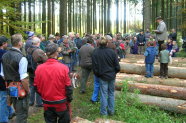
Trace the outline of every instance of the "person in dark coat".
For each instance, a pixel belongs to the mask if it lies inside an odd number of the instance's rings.
[[[143,54],[145,50],[146,41],[145,36],[143,32],[143,30],[141,30],[139,34],[137,36],[138,52],[139,54]]]
[[[120,67],[118,59],[116,53],[111,49],[107,47],[106,47],[108,42],[107,41],[106,39],[102,39],[99,44],[100,44],[100,47],[94,50],[92,57],[92,65],[94,74],[99,78],[100,86],[100,96],[101,98],[100,103],[101,101],[100,114],[103,115],[113,115],[114,113],[114,86],[116,75],[120,70]]]

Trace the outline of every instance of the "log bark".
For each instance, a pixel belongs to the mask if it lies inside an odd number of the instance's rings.
[[[151,84],[157,84],[164,85],[173,86],[182,87],[186,87],[186,80],[182,79],[173,78],[175,79],[170,78],[166,79],[162,79],[156,76],[155,76],[152,78],[145,78],[144,76],[140,75],[132,74],[118,73],[116,77],[116,82],[121,82],[125,80],[129,80],[129,81],[142,83]]]
[[[169,98],[161,97],[147,95],[139,94],[137,95],[140,101],[145,104],[149,105],[153,105],[157,106],[161,109],[166,110],[172,112],[186,114],[186,102],[185,100],[181,100]],[[116,92],[116,96],[120,94],[120,92],[116,91],[115,94]],[[136,95],[132,93],[129,94],[136,97]]]
[[[180,99],[186,100],[186,88],[180,87],[169,86],[161,85],[148,84],[138,83],[130,83],[129,81],[128,86],[128,88],[130,92],[135,92],[133,91],[137,89],[140,90],[140,93],[143,94],[156,96],[165,97],[171,98]],[[122,83],[116,83],[115,85],[115,89],[120,91],[122,87]]]
[[[136,64],[124,63],[120,63],[121,68],[121,72],[127,73],[130,74],[134,74],[145,75],[145,65],[143,64]],[[175,78],[186,79],[186,68],[180,67],[175,67],[169,66],[168,69],[168,76],[172,78]],[[156,65],[154,65],[154,74],[155,76],[159,75],[160,71],[159,72],[160,68],[160,67]]]

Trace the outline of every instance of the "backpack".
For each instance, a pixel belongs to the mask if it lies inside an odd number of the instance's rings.
[[[34,72],[36,70],[37,64],[34,60],[32,55],[35,50],[39,48],[34,48],[31,53],[28,53],[26,57],[28,61],[28,65],[27,70],[29,72]]]

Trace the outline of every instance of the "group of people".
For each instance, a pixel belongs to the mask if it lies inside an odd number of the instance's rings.
[[[4,36],[0,36],[1,66],[1,72],[0,109],[0,122],[7,123],[8,119],[16,115],[16,123],[25,123],[27,122],[29,106],[44,107],[44,114],[45,122],[49,123],[53,122],[66,123],[70,123],[71,113],[71,108],[70,103],[72,100],[73,91],[70,78],[68,73],[76,71],[73,65],[78,64],[80,65],[82,72],[80,93],[82,94],[86,93],[86,82],[91,71],[93,71],[99,82],[100,91],[96,91],[97,95],[101,93],[101,115],[114,115],[114,85],[116,73],[120,71],[119,62],[115,50],[107,47],[107,44],[112,43],[105,37],[100,37],[99,42],[95,42],[91,36],[89,35],[82,39],[78,38],[78,33],[76,37],[71,33],[62,36],[62,39],[58,38],[58,34],[54,35],[49,35],[48,41],[44,41],[44,37],[41,35],[35,36],[33,32],[27,32],[28,38],[24,45],[23,40],[23,36],[20,34],[15,34],[11,36],[11,46],[7,48],[8,39]],[[109,99],[107,102],[107,95]]]
[[[160,62],[160,78],[168,78],[168,64],[170,55],[175,56],[175,54],[179,49],[176,43],[176,33],[174,29],[169,36],[168,44],[164,44],[168,37],[166,25],[160,16],[156,19],[159,24],[156,31],[155,29],[156,36],[152,36],[149,30],[144,33],[142,29],[137,36],[122,36],[120,32],[114,35],[109,33],[105,35],[99,34],[91,35],[93,34],[85,34],[81,39],[79,33],[75,34],[71,32],[67,35],[61,35],[57,33],[54,35],[50,34],[47,41],[43,35],[35,36],[34,32],[25,32],[29,35],[24,45],[23,40],[23,36],[20,34],[15,34],[11,36],[11,46],[7,50],[7,43],[8,39],[4,36],[0,36],[0,61],[1,65],[0,70],[1,70],[0,83],[0,123],[8,122],[8,119],[16,115],[16,123],[25,123],[27,122],[29,106],[44,107],[44,117],[46,123],[69,123],[71,116],[71,108],[70,103],[72,100],[73,91],[70,78],[68,73],[77,71],[77,66],[81,66],[81,77],[80,94],[86,94],[86,83],[92,70],[94,74],[94,88],[92,96],[89,100],[93,103],[98,102],[98,97],[100,94],[100,115],[114,115],[114,86],[116,75],[120,70],[119,60],[126,57],[124,56],[128,53],[137,54],[145,54],[146,76],[148,78],[153,77],[155,57],[158,57]],[[13,103],[14,110],[12,107]]]

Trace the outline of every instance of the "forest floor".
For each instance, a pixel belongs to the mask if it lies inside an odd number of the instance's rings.
[[[127,94],[129,92],[125,91],[120,95],[123,95],[116,98],[115,111],[115,115],[106,117],[108,119],[127,122],[128,123],[186,123],[186,117],[185,115],[172,113],[161,110],[157,107],[153,106],[148,106],[143,104],[138,101],[138,99],[134,98]],[[88,120],[93,121],[98,118],[102,118],[99,113],[99,111],[100,103],[92,104],[90,101],[93,89],[93,75],[92,73],[87,84],[87,90],[85,94],[79,94],[79,88],[75,89],[74,90],[74,98],[71,104],[73,113],[73,118],[77,116]],[[29,123],[44,123],[43,110],[39,110],[37,113],[34,113],[28,117],[30,118],[28,119]]]

